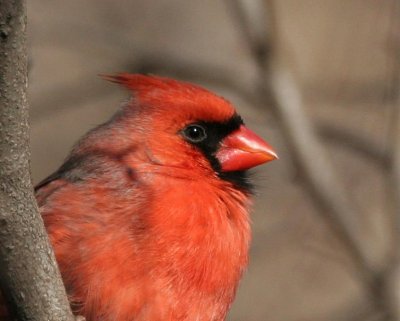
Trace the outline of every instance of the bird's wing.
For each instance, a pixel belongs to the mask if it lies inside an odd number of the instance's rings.
[[[55,181],[56,180],[61,179],[66,177],[73,180],[73,176],[75,176],[75,180],[79,178],[77,174],[76,170],[81,164],[84,161],[85,157],[72,156],[67,159],[59,169],[44,179],[35,186],[35,192],[37,191],[51,182]],[[70,175],[73,173],[75,175]]]

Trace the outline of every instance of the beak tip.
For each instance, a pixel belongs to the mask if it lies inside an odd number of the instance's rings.
[[[264,155],[266,160],[265,162],[268,162],[279,159],[279,157],[277,153],[276,153],[272,147],[265,143],[261,151]]]
[[[279,158],[279,157],[276,152],[271,152],[272,160],[271,158],[271,162],[273,160],[278,160]]]

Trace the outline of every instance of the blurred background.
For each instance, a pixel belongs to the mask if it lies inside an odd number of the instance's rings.
[[[399,39],[400,3],[396,0],[224,0],[178,0],[62,1],[36,0],[28,2],[30,66],[29,96],[31,107],[32,172],[35,183],[57,169],[73,145],[86,131],[108,119],[127,97],[127,92],[100,79],[97,74],[123,71],[161,74],[198,83],[226,97],[235,104],[249,126],[276,148],[281,159],[254,171],[254,178],[258,187],[252,219],[254,232],[250,265],[241,285],[229,317],[229,321],[295,321],[400,320],[399,279],[400,184]]]

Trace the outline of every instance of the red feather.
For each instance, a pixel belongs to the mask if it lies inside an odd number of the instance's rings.
[[[74,148],[67,162],[54,174],[40,184],[36,194],[41,213],[51,240],[74,313],[86,316],[87,321],[137,321],[178,320],[219,321],[224,320],[235,293],[240,278],[247,264],[250,233],[248,212],[249,194],[231,182],[220,177],[203,153],[182,139],[179,131],[192,122],[226,122],[235,115],[235,110],[227,101],[197,86],[164,78],[139,75],[120,74],[115,76],[102,76],[108,80],[122,84],[132,91],[133,99],[107,123],[89,132]]]

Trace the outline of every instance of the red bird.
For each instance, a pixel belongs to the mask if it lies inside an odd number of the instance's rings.
[[[224,321],[242,274],[247,265],[250,234],[248,209],[251,195],[251,186],[246,174],[247,169],[277,158],[270,146],[243,125],[243,121],[230,103],[198,86],[165,78],[141,75],[122,74],[115,76],[105,76],[109,80],[123,85],[132,91],[133,98],[126,104],[107,122],[92,130],[81,139],[60,169],[36,186],[37,201],[54,250],[74,313],[85,316],[88,321]]]

